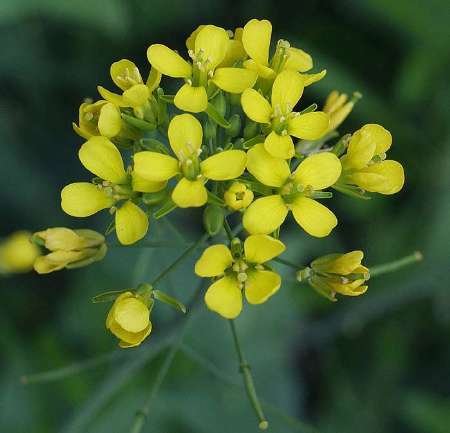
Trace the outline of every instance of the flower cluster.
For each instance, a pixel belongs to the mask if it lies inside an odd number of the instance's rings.
[[[253,19],[233,32],[213,25],[201,25],[186,39],[186,56],[164,45],[152,43],[146,52],[150,66],[146,80],[132,60],[123,59],[111,64],[111,79],[119,90],[115,93],[99,85],[100,100],[81,103],[78,120],[72,127],[84,140],[78,151],[79,160],[93,178],[65,186],[61,193],[61,208],[72,217],[87,217],[107,208],[114,217],[111,227],[122,245],[130,245],[145,237],[154,219],[161,218],[178,208],[204,208],[203,226],[211,237],[226,230],[229,242],[211,245],[202,254],[195,267],[197,276],[214,279],[204,296],[207,307],[227,319],[240,315],[244,297],[249,304],[262,304],[277,292],[281,285],[281,276],[268,264],[287,248],[279,239],[281,228],[291,212],[294,220],[308,235],[319,238],[329,235],[338,223],[337,216],[321,201],[331,198],[336,191],[354,197],[367,198],[369,193],[394,194],[403,187],[404,173],[400,163],[385,158],[393,140],[391,134],[379,124],[366,124],[354,133],[340,137],[336,130],[350,113],[361,96],[356,92],[350,100],[347,95],[332,91],[320,112],[317,104],[302,107],[302,96],[309,86],[324,78],[326,71],[313,72],[313,60],[308,53],[282,39],[271,47],[272,27],[270,21]],[[41,273],[84,265],[103,258],[106,248],[104,236],[86,230],[58,229],[37,232],[34,241],[45,246],[49,253],[35,261],[34,268]],[[334,301],[336,293],[353,296],[365,293],[369,270],[361,265],[362,253],[355,251],[344,255],[327,255],[312,262],[311,266],[300,271],[297,277]],[[131,289],[110,298],[115,301],[107,320],[107,328],[120,339],[122,348],[138,345],[151,331],[150,312],[155,298],[170,304],[177,304],[165,295]],[[237,226],[241,222],[248,236],[232,234],[227,218],[232,214]],[[178,89],[174,95],[165,93],[160,83],[173,78]]]

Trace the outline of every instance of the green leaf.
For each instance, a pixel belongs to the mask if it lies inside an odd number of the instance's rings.
[[[231,125],[219,112],[210,102],[207,107],[206,112],[210,119],[214,121],[215,123],[224,128],[228,129]]]
[[[158,290],[154,290],[152,293],[154,298],[170,306],[183,313],[186,313],[186,309],[185,305],[176,299]]]
[[[122,113],[121,116],[124,120],[132,126],[144,131],[152,131],[156,129],[156,125],[147,121],[133,117],[133,116]]]
[[[130,290],[127,289],[126,290],[114,291],[110,291],[102,293],[93,297],[92,300],[93,303],[111,302],[113,301],[119,296],[123,293],[124,293]]]

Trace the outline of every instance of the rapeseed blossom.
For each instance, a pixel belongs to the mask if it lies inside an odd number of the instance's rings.
[[[30,241],[32,233],[22,230],[12,233],[4,239],[0,240],[0,275],[5,274],[22,273],[30,271],[33,267],[35,260],[40,256],[40,251],[38,247]]]

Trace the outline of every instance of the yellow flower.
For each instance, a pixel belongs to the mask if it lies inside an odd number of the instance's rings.
[[[339,181],[339,184],[349,184],[356,185],[365,190],[371,192],[376,192],[387,195],[394,194],[401,190],[404,184],[404,171],[402,166],[399,162],[392,160],[386,160],[386,152],[391,147],[392,139],[391,133],[378,124],[366,124],[361,129],[354,133],[351,139],[346,153],[341,159],[343,170],[342,177]]]
[[[219,67],[229,53],[230,41],[227,32],[222,28],[212,25],[206,25],[199,28],[193,33],[188,41],[189,53],[192,63],[186,61],[177,53],[164,45],[154,44],[149,47],[147,53],[148,59],[152,66],[163,74],[175,78],[185,78],[185,83],[176,93],[174,101],[176,107],[182,110],[195,113],[206,111],[208,100],[207,88],[209,80],[222,90],[231,93],[241,93],[255,84],[257,77],[256,73],[243,68],[228,67]]]
[[[49,252],[47,255],[39,256],[34,263],[34,269],[40,274],[45,274],[65,268],[70,269],[82,267],[103,259],[107,251],[104,236],[97,232],[87,229],[72,230],[67,228],[58,227],[56,228],[50,228],[43,231],[37,232],[33,235],[33,239],[38,243],[43,245]]]
[[[353,109],[355,104],[362,96],[359,92],[355,92],[351,100],[349,102],[347,94],[341,93],[340,95],[338,91],[334,90],[329,95],[326,100],[323,110],[325,113],[329,114],[330,119],[330,123],[328,131],[332,131],[339,127],[348,116]]]
[[[309,70],[313,67],[313,62],[311,56],[302,50],[297,48],[291,47],[288,41],[280,40],[277,45],[274,55],[269,63],[269,54],[271,41],[272,27],[271,23],[267,20],[262,20],[252,19],[244,26],[242,34],[242,40],[243,46],[250,59],[244,62],[244,66],[249,69],[256,71],[261,78],[269,79],[273,78],[282,71],[289,70],[303,73]],[[302,74],[304,79],[305,86],[313,83],[319,80],[325,76],[326,72],[325,70],[317,74]]]
[[[138,296],[130,291],[127,291],[116,298],[114,303],[108,314],[106,321],[106,328],[119,339],[119,346],[123,348],[127,348],[140,345],[145,338],[149,335],[152,329],[152,325],[150,321],[150,311],[148,305]]]
[[[148,231],[148,218],[144,211],[131,200],[135,195],[126,172],[120,152],[111,141],[104,137],[92,137],[82,145],[79,151],[79,158],[85,168],[102,180],[95,185],[87,182],[71,183],[61,190],[61,207],[67,214],[77,217],[86,217],[94,214],[103,209],[112,208],[115,213],[115,226],[118,239],[123,244],[127,245],[139,241]],[[139,175],[132,173],[132,184],[137,187],[139,192],[151,192],[163,189],[166,182],[155,182],[141,181]],[[117,210],[115,205],[122,200],[126,200]]]
[[[99,135],[112,138],[118,135],[122,128],[122,122],[120,110],[117,106],[104,100],[100,100],[94,103],[85,102],[80,105],[79,112],[79,125],[72,123],[73,129],[77,134],[86,139]]]
[[[205,295],[205,302],[209,309],[216,312],[225,318],[232,319],[238,316],[242,309],[242,291],[244,290],[247,301],[251,304],[262,304],[277,292],[281,284],[281,278],[277,273],[270,270],[265,263],[282,253],[286,248],[281,241],[266,235],[252,235],[245,240],[243,252],[240,243],[236,238],[232,244],[233,255],[228,247],[222,244],[213,245],[205,250],[195,266],[195,273],[202,277],[219,277],[208,289]]]
[[[339,177],[341,172],[341,165],[339,159],[333,154],[329,152],[316,153],[304,159],[292,174],[288,164],[285,160],[273,157],[267,152],[262,144],[258,144],[248,151],[247,160],[247,169],[256,179],[265,185],[276,188],[276,194],[256,199],[246,210],[243,217],[244,228],[251,234],[263,233],[268,234],[275,231],[281,226],[290,209],[296,221],[306,232],[315,237],[326,237],[337,224],[337,220],[335,216],[329,209],[318,202],[314,198],[329,197],[329,193],[320,191],[333,185]]]
[[[174,116],[169,125],[168,134],[170,145],[176,157],[149,151],[138,152],[134,156],[134,171],[142,178],[152,182],[165,182],[179,174],[180,178],[172,193],[172,199],[176,205],[182,208],[191,207],[200,207],[206,204],[208,197],[205,182],[209,179],[218,181],[235,179],[245,171],[246,157],[245,152],[240,150],[228,150],[213,155],[201,162],[200,156],[203,133],[201,124],[196,118],[188,114]]]
[[[364,284],[369,278],[369,269],[361,264],[364,255],[362,251],[357,250],[344,254],[330,254],[319,258],[313,261],[310,268],[305,268],[297,273],[297,278],[300,282],[305,280],[317,291],[331,300],[336,301],[335,297],[336,293],[348,296],[359,296],[367,291],[368,286]]]
[[[328,131],[329,123],[329,116],[323,112],[313,112],[302,114],[292,111],[302,96],[305,83],[299,73],[291,70],[287,70],[280,73],[274,81],[271,96],[271,104],[260,93],[253,89],[248,89],[244,91],[241,97],[242,108],[247,116],[253,121],[270,126],[271,131],[267,136],[264,143],[264,147],[272,156],[287,159],[292,158],[295,154],[295,148],[291,136],[309,140],[316,140]]]
[[[37,246],[30,242],[31,233],[24,231],[18,231],[11,234],[0,242],[0,274],[6,273],[23,273],[31,270],[36,259],[41,252]]]
[[[233,210],[239,210],[247,208],[253,200],[254,196],[253,192],[244,184],[239,182],[233,182],[233,184],[225,191],[224,195],[224,199],[227,206]]]

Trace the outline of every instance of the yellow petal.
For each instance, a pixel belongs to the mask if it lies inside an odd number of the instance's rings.
[[[109,102],[110,102],[119,107],[127,107],[130,105],[123,99],[122,95],[119,95],[108,90],[101,86],[97,86],[97,89],[102,98]]]
[[[248,262],[261,264],[266,262],[281,254],[286,248],[283,242],[270,236],[262,234],[258,234],[256,235],[251,235],[246,238],[244,244],[245,257]]]
[[[355,132],[352,136],[349,143],[346,155],[342,156],[342,162],[345,169],[361,169],[367,166],[374,156],[376,152],[376,143],[371,133],[370,129],[363,130],[362,128]]]
[[[242,108],[246,115],[252,120],[259,123],[268,123],[271,121],[272,109],[271,105],[269,103],[260,93],[253,89],[246,89],[241,96],[241,102]]]
[[[281,279],[280,275],[272,271],[264,270],[257,270],[248,274],[248,278],[245,283],[245,293],[247,301],[251,304],[261,304],[265,302],[278,291],[281,285]]]
[[[251,19],[244,27],[242,37],[242,41],[244,48],[249,56],[258,63],[264,65],[268,65],[269,52],[271,39],[272,27],[271,23],[267,20],[263,20]]]
[[[146,85],[142,84],[138,84],[124,91],[123,95],[123,99],[127,104],[128,106],[136,108],[142,107],[148,100],[150,96],[150,90]]]
[[[209,309],[228,319],[234,319],[239,315],[242,309],[242,292],[235,277],[227,276],[212,284],[208,289],[205,295],[205,303]]]
[[[125,59],[121,60],[113,63],[110,68],[110,74],[113,81],[120,89],[124,91],[136,84],[142,83],[142,78],[140,74],[139,70],[136,66],[132,61]]]
[[[259,77],[263,78],[264,79],[273,79],[276,75],[275,71],[268,66],[265,66],[259,63],[258,63],[251,59],[249,59],[243,62],[243,66],[247,69],[251,70],[257,73]]]
[[[351,175],[352,180],[359,186],[369,192],[377,192],[382,194],[389,195],[399,192],[403,188],[405,177],[402,165],[396,161],[390,160],[386,160],[379,163],[371,165]]]
[[[289,135],[280,135],[273,131],[265,138],[264,147],[267,152],[272,156],[277,158],[288,159],[292,158],[295,154],[295,148],[292,139]]]
[[[364,256],[363,252],[359,250],[355,250],[345,254],[330,254],[319,258],[314,260],[311,264],[312,268],[317,271],[321,272],[332,273],[342,275],[347,275],[355,271],[359,267],[361,266],[361,262]],[[364,271],[360,273],[368,272]]]
[[[328,235],[337,224],[337,220],[334,214],[326,207],[315,200],[305,197],[301,197],[296,199],[292,206],[292,211],[295,219],[300,226],[309,234],[316,237],[324,237]]]
[[[159,182],[166,181],[178,173],[179,165],[177,159],[167,155],[155,152],[147,151],[140,152],[137,152],[134,156],[134,172],[141,178],[146,180]]]
[[[16,231],[0,242],[0,275],[3,271],[7,273],[14,272],[20,273],[30,271],[33,267],[34,262],[38,258],[40,251],[36,245],[30,242],[32,234],[26,231]]]
[[[202,112],[206,110],[208,102],[207,92],[203,86],[198,86],[196,87],[186,83],[179,89],[175,96],[174,101],[175,106],[181,110],[196,113]]]
[[[105,322],[106,329],[110,329],[114,321],[115,310],[118,304],[125,299],[134,297],[133,293],[130,291],[126,291],[128,292],[121,293],[115,300],[112,306],[109,311],[106,320],[106,324]]]
[[[49,228],[44,231],[38,232],[34,235],[44,240],[46,249],[52,251],[59,250],[63,250],[67,251],[81,249],[86,247],[85,240],[74,231],[70,229],[63,227],[56,227],[54,228]]]
[[[287,215],[288,210],[280,195],[272,195],[266,197],[260,198],[253,202],[244,212],[243,221],[244,228],[251,234],[269,234],[276,230],[284,221]]]
[[[336,155],[330,152],[324,152],[320,153],[312,154],[302,161],[294,173],[295,180],[305,187],[310,186],[315,190],[319,190],[324,189],[336,183],[340,176],[341,172],[341,164]]]
[[[37,258],[34,264],[34,268],[37,273],[41,274],[45,274],[60,270],[70,263],[78,261],[84,258],[85,252],[83,251],[66,251],[58,250],[50,253],[45,256],[41,256]]]
[[[149,317],[149,310],[143,302],[134,297],[129,297],[122,300],[116,305],[114,312],[114,319],[118,325],[128,332],[135,333],[145,330],[150,322]]]
[[[228,45],[229,37],[227,33],[223,28],[212,25],[205,25],[198,33],[195,39],[195,54],[201,57],[202,60],[208,60],[206,67],[209,71],[213,69],[224,59]]]
[[[195,40],[198,34],[205,26],[206,25],[199,25],[190,35],[186,40],[186,46],[188,50],[190,50],[194,51],[195,47]]]
[[[231,93],[241,93],[245,90],[253,87],[257,79],[258,75],[253,71],[247,69],[228,67],[218,68],[215,72],[212,80],[216,86],[225,91]]]
[[[115,212],[115,225],[117,237],[120,243],[124,245],[129,245],[134,243],[143,238],[147,232],[149,224],[148,217],[142,209],[130,201],[128,200]]]
[[[171,147],[178,159],[182,161],[194,154],[196,155],[202,144],[203,132],[201,124],[195,117],[190,114],[181,114],[173,117],[168,128],[168,136]]]
[[[301,74],[304,81],[304,86],[306,87],[310,85],[315,83],[315,82],[319,81],[323,78],[324,78],[327,72],[326,70],[322,70],[321,72],[313,74]]]
[[[114,137],[119,134],[122,126],[121,114],[119,108],[115,105],[111,103],[106,103],[101,108],[99,117],[98,122],[98,128],[101,135],[110,138]]]
[[[152,44],[147,51],[147,56],[151,65],[160,72],[165,75],[176,78],[185,78],[190,77],[192,70],[192,66],[176,52],[164,45],[160,44]]]
[[[200,207],[206,204],[208,198],[206,189],[202,180],[191,181],[183,177],[178,183],[174,189],[172,193],[172,199],[178,207],[182,208],[195,207]]]
[[[271,100],[272,106],[275,112],[280,111],[284,114],[291,112],[300,99],[303,93],[304,85],[302,77],[298,72],[290,70],[284,70],[276,78],[273,84]]]
[[[151,332],[152,328],[152,323],[150,322],[146,329],[140,332],[136,333],[129,333],[120,328],[121,329],[120,333],[118,332],[115,333],[116,336],[122,340],[119,343],[119,347],[124,348],[128,348],[135,347],[141,344],[145,339]],[[110,330],[113,331],[114,327]]]
[[[106,137],[96,136],[91,138],[80,147],[79,154],[79,158],[85,168],[100,178],[111,182],[115,184],[125,183],[127,178],[122,158],[120,153],[116,146],[109,140]]]
[[[242,41],[234,39],[228,41],[227,47],[224,59],[222,61],[219,66],[222,67],[228,67],[233,66],[236,62],[246,59],[247,55],[243,46]]]
[[[195,265],[195,273],[201,277],[213,277],[218,276],[224,273],[224,271],[232,265],[233,259],[229,248],[222,244],[219,244],[208,247],[203,253]]]
[[[134,171],[132,174],[132,185],[133,191],[142,192],[157,192],[163,190],[167,184],[167,181],[150,181],[144,178]]]
[[[305,72],[309,70],[313,67],[313,63],[312,59],[310,55],[304,51],[300,49],[292,47],[288,47],[287,52],[288,58],[284,65],[283,69],[287,69],[294,70],[300,72]]]
[[[375,152],[376,155],[380,155],[386,153],[392,144],[392,136],[390,132],[380,125],[376,124],[366,124],[358,131],[361,135],[361,138],[365,141],[370,141],[374,142],[376,147]]]
[[[230,180],[239,177],[245,171],[247,157],[245,152],[240,150],[227,150],[209,157],[200,164],[202,174],[208,179],[217,180]]]
[[[66,185],[61,192],[61,208],[68,214],[75,217],[86,217],[92,215],[101,210],[113,206],[113,200],[102,190],[101,190],[96,186],[87,182],[80,182]]]
[[[330,121],[329,119],[329,115],[323,112],[309,112],[311,113],[302,114],[290,119],[288,123],[288,133],[298,138],[309,140],[316,140],[322,137],[328,130]]]
[[[151,68],[148,78],[147,77],[146,85],[149,89],[151,93],[160,85],[160,80],[161,82],[162,75],[156,68],[152,67]]]
[[[252,147],[247,153],[247,170],[258,180],[265,185],[275,187],[279,187],[283,185],[291,174],[290,171],[289,166],[285,160],[278,158],[276,158],[269,154],[265,149],[264,144],[260,143]]]

